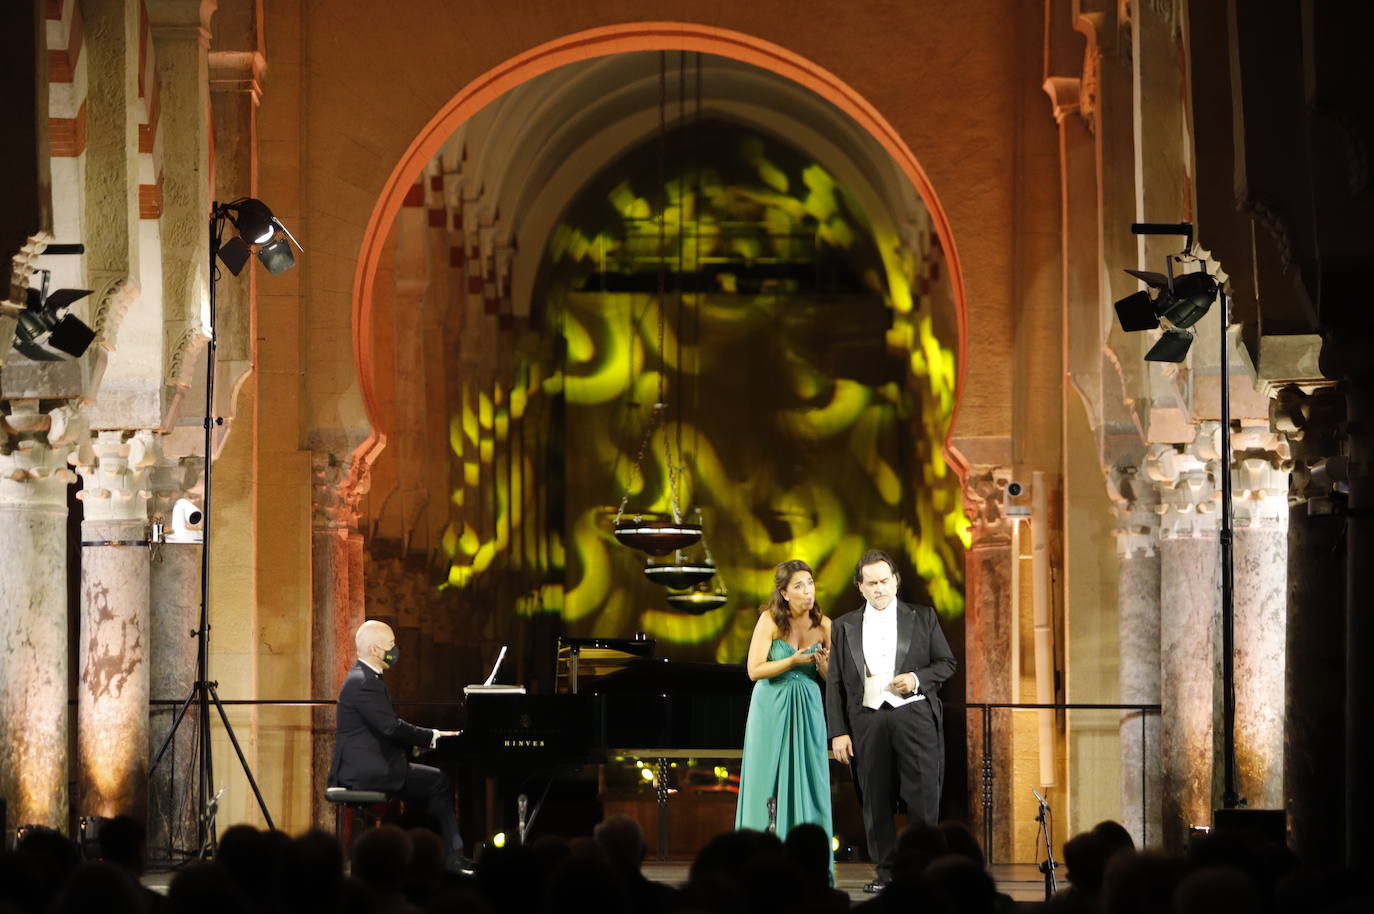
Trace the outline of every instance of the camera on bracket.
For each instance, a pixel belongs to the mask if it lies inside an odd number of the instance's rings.
[[[204,536],[203,524],[204,516],[202,510],[190,500],[184,498],[178,500],[173,507],[170,532],[165,534],[165,543],[202,543]]]
[[[1007,482],[1004,488],[1003,499],[1003,514],[1008,517],[1029,517],[1031,512],[1030,506],[1020,501],[1026,493],[1026,485],[1014,480]]]

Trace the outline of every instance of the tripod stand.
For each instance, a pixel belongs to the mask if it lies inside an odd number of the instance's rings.
[[[210,561],[211,533],[213,428],[223,422],[214,413],[214,387],[216,360],[216,287],[219,274],[217,262],[221,252],[221,240],[226,222],[234,221],[232,214],[243,201],[235,203],[214,206],[210,217],[209,247],[208,332],[204,429],[204,485],[202,515],[201,589],[198,624],[195,633],[197,640],[196,680],[178,710],[171,727],[152,763],[149,774],[155,772],[194,703],[196,710],[197,740],[197,858],[214,855],[216,847],[215,819],[222,789],[215,793],[210,727],[212,705],[232,745],[268,828],[276,829],[258,785],[225,711],[214,681],[208,675]]]

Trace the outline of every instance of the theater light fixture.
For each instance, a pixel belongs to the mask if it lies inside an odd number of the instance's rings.
[[[1139,224],[1132,229],[1170,229],[1171,233],[1186,234],[1187,240],[1183,254],[1166,256],[1166,273],[1128,269],[1124,271],[1142,281],[1149,287],[1117,301],[1115,307],[1122,329],[1131,332],[1163,328],[1164,334],[1146,354],[1146,361],[1181,362],[1186,357],[1194,337],[1190,328],[1206,315],[1217,296],[1219,288],[1216,279],[1202,270],[1177,277],[1173,276],[1173,263],[1191,259],[1191,225],[1182,224],[1175,226],[1155,226],[1151,224]],[[1165,231],[1137,231],[1137,234],[1163,234]]]
[[[295,258],[291,246],[304,250],[266,204],[254,198],[241,198],[217,207],[211,223],[226,220],[235,227],[235,236],[219,245],[217,252],[219,259],[234,275],[238,275],[251,255],[255,253],[268,271],[275,276],[294,266]]]
[[[69,311],[71,304],[91,294],[90,290],[74,289],[60,289],[49,291],[50,271],[39,270],[42,279],[40,288],[28,288],[25,308],[18,313],[13,347],[25,356],[36,361],[59,361],[80,358],[95,338],[95,332]]]

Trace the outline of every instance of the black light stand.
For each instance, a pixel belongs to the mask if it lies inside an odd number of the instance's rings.
[[[1219,537],[1220,546],[1223,718],[1223,808],[1232,809],[1245,804],[1238,796],[1236,781],[1235,748],[1234,631],[1232,492],[1232,454],[1230,434],[1229,374],[1229,300],[1223,288],[1219,288],[1220,344],[1220,388],[1222,507]]]
[[[1039,864],[1038,869],[1044,874],[1044,899],[1048,903],[1057,890],[1056,870],[1059,864],[1054,860],[1052,846],[1052,812],[1047,801],[1033,786],[1031,790],[1039,805],[1036,820],[1039,824],[1039,830],[1045,850],[1045,860]]]
[[[1237,792],[1235,754],[1234,614],[1233,525],[1229,385],[1229,301],[1222,285],[1218,282],[1214,287],[1217,293],[1220,322],[1220,468],[1222,503],[1219,535],[1220,553],[1222,662],[1223,808],[1231,809],[1246,805]],[[1193,232],[1191,223],[1162,224],[1158,223],[1135,223],[1130,228],[1136,235],[1182,235],[1185,239],[1183,255],[1191,255]],[[1160,278],[1128,270],[1149,284],[1157,286]],[[1163,359],[1167,361],[1182,360],[1182,352],[1177,359]],[[1170,277],[1170,292],[1174,283]]]
[[[222,789],[214,793],[210,706],[214,707],[232,745],[268,828],[276,829],[260,789],[228,718],[217,691],[217,681],[209,680],[208,665],[211,534],[213,429],[224,421],[214,414],[214,386],[217,342],[216,319],[216,292],[222,236],[227,222],[236,221],[232,215],[243,201],[228,204],[215,204],[210,217],[209,236],[208,343],[207,347],[205,409],[203,420],[204,438],[204,485],[202,515],[201,589],[198,626],[195,633],[197,640],[197,678],[179,709],[169,731],[150,768],[150,776],[158,767],[192,704],[196,704],[198,739],[197,789],[198,804],[196,859],[214,855],[217,843],[215,821]]]

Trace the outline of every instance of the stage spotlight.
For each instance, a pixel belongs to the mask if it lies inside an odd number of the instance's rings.
[[[1217,297],[1218,287],[1215,279],[1204,271],[1173,278],[1170,258],[1170,273],[1166,274],[1128,269],[1127,273],[1143,281],[1155,293],[1139,291],[1116,302],[1115,307],[1123,331],[1133,332],[1164,327],[1165,333],[1144,357],[1148,361],[1181,362],[1186,356],[1194,336],[1189,328],[1206,314]]]
[[[237,235],[217,247],[217,256],[233,275],[239,275],[250,256],[255,252],[268,271],[274,275],[280,274],[294,265],[295,259],[290,247],[293,243],[298,250],[304,250],[266,204],[254,198],[242,198],[215,208],[213,224],[223,224],[218,221],[226,218],[234,227]]]
[[[59,361],[80,358],[95,338],[95,331],[69,312],[70,305],[90,294],[90,290],[72,289],[59,289],[49,292],[50,272],[41,269],[41,288],[28,288],[25,308],[18,313],[13,347],[34,361]]]

